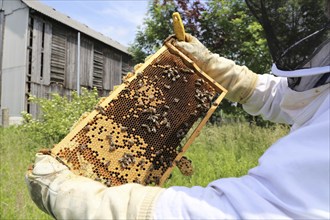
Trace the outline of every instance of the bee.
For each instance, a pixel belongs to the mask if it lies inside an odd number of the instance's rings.
[[[157,122],[155,121],[158,120],[158,116],[156,115],[151,115],[146,119],[152,121],[153,123]]]
[[[123,163],[120,163],[122,169],[126,169],[127,166]]]
[[[95,181],[99,181],[97,182],[101,181],[101,178],[97,177],[96,176]]]
[[[171,108],[167,105],[164,105],[164,107],[167,111],[168,110]]]
[[[183,75],[183,80],[186,84],[188,82],[187,78],[184,76]]]
[[[143,102],[139,102],[137,106],[139,107],[143,107],[144,105],[144,103]]]
[[[151,131],[150,127],[148,126],[149,125],[143,124],[140,126],[148,130],[147,131],[149,134]]]
[[[121,132],[124,132],[128,130],[128,128],[123,126],[121,128]]]
[[[105,115],[106,114],[104,110],[101,106],[97,106],[96,108],[95,106],[95,110],[99,111],[101,113],[99,114]]]
[[[149,112],[155,114],[156,113],[156,109],[152,107],[149,107]]]
[[[80,150],[85,150],[87,147],[87,145],[85,144],[81,145],[80,146]]]
[[[167,89],[171,89],[171,86],[169,85],[164,84],[164,87]]]
[[[72,156],[72,155],[68,157],[67,161],[68,163],[71,162]]]
[[[136,183],[141,184],[141,181],[137,178],[135,178],[134,181]]]
[[[154,122],[157,128],[161,127],[160,126],[160,123],[157,121]]]
[[[157,175],[155,178],[154,176],[154,181],[156,185],[159,185],[160,181],[160,179]]]
[[[169,113],[165,112],[162,114],[162,117],[166,117],[168,114]]]
[[[83,129],[83,131],[88,132],[89,131],[91,126],[90,125],[86,125]]]
[[[109,167],[110,163],[110,161],[107,161],[104,165],[104,166]]]
[[[169,129],[170,128],[171,128],[170,122],[167,122],[165,127]]]
[[[147,114],[145,113],[150,113],[148,109],[144,109],[143,108],[142,113]]]
[[[139,81],[138,86],[140,88],[144,86],[144,83],[141,81]]]
[[[198,111],[197,110],[193,110],[195,111],[189,114],[192,116],[197,116],[198,115]]]
[[[130,140],[127,141],[129,146],[132,146],[134,143],[134,141]]]
[[[142,159],[138,162],[137,166],[139,166],[143,167],[145,165],[145,161],[146,160]]]
[[[176,98],[175,97],[173,101],[176,103],[177,103],[181,100],[177,98]]]
[[[144,181],[145,183],[145,185],[149,185],[151,181],[150,180],[150,176],[147,176]]]
[[[183,151],[182,146],[179,146],[177,150],[178,153],[181,153]]]
[[[107,187],[111,187],[112,183],[110,179],[108,179],[105,184],[106,184]]]
[[[157,132],[156,127],[153,126],[151,130],[151,132],[156,133]]]
[[[153,167],[152,163],[148,169],[149,172],[150,170],[150,172],[154,170],[154,165]]]
[[[107,139],[111,141],[112,139],[112,135],[110,134],[106,136]]]
[[[109,148],[109,152],[112,152],[116,150],[116,147],[114,143],[112,141]]]
[[[150,95],[149,98],[150,101],[152,101],[156,98],[155,97],[154,95]]]
[[[186,68],[181,68],[181,72],[182,71],[186,73],[192,74],[195,72],[193,70]]]
[[[205,80],[200,78],[195,81],[201,83],[199,84],[204,84],[205,81],[203,81]]]

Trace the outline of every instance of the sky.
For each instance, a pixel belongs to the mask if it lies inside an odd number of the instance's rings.
[[[39,0],[43,3],[61,12],[82,23],[110,38],[126,46],[133,42],[137,31],[137,27],[142,25],[147,12],[148,0]]]

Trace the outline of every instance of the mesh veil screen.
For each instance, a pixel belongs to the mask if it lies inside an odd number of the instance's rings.
[[[329,19],[326,15],[326,8],[324,0],[299,0],[295,1],[281,0],[274,1],[270,0],[245,0],[249,8],[253,14],[261,24],[265,32],[269,48],[274,61],[279,69],[286,70],[294,70],[300,68],[309,60],[316,49],[324,41],[329,38]]]

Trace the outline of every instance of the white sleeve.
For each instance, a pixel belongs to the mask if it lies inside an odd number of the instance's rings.
[[[260,115],[266,120],[279,123],[283,123],[292,124],[292,119],[281,109],[280,105],[283,98],[283,94],[289,89],[287,85],[287,78],[277,77],[267,74],[262,75],[257,75],[259,76],[256,88],[252,95],[243,106],[244,110],[251,115]]]
[[[57,161],[56,159],[48,155],[36,154],[36,162],[32,172],[28,171],[26,178],[27,185],[32,199],[40,209],[57,219],[151,219],[155,199],[165,190],[159,187],[144,186],[135,183],[125,184],[118,186],[114,186],[109,188],[99,182],[80,176],[74,175],[68,168]]]
[[[329,189],[330,173],[330,154],[329,150],[330,140],[330,126],[329,97],[323,104],[323,112],[318,112],[312,121],[281,139],[271,146],[260,159],[258,166],[250,170],[248,174],[239,178],[223,178],[210,183],[207,187],[172,187],[163,192],[157,201],[155,208],[154,219],[161,219],[281,219],[330,219]]]

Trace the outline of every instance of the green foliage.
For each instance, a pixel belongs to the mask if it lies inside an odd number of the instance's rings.
[[[279,125],[268,128],[262,128],[251,125],[235,123],[218,126],[208,125],[202,129],[201,133],[188,150],[186,154],[192,160],[195,172],[191,177],[185,177],[175,168],[171,179],[166,182],[165,187],[174,186],[185,186],[189,187],[195,185],[205,186],[210,182],[217,179],[227,177],[237,177],[246,174],[249,169],[257,165],[258,159],[269,146],[279,138],[287,134],[289,128]],[[0,219],[52,219],[40,210],[39,210],[30,198],[28,192],[24,179],[24,175],[29,164],[33,163],[34,157],[36,150],[30,148],[33,146],[38,149],[45,145],[35,141],[33,136],[38,135],[32,130],[28,130],[24,131],[18,127],[10,127],[5,129],[0,127],[0,157],[1,161],[0,174]]]
[[[207,12],[204,12],[201,27],[203,33],[200,40],[213,52],[225,57],[233,60],[238,64],[245,65],[255,72],[262,74],[270,71],[271,59],[268,49],[266,40],[264,36],[262,27],[251,14],[244,1],[238,0],[229,1],[223,0],[212,0],[208,2],[208,8]]]
[[[68,133],[70,128],[79,118],[83,113],[91,110],[95,106],[99,99],[98,96],[97,89],[90,91],[86,89],[82,89],[82,92],[80,96],[78,96],[77,92],[73,91],[70,98],[61,96],[55,93],[51,95],[51,99],[41,98],[37,98],[33,96],[29,97],[29,101],[35,103],[39,105],[41,109],[41,116],[37,119],[33,119],[31,115],[25,112],[22,113],[24,122],[21,128],[25,132],[30,132],[34,134],[31,138],[32,138],[38,143],[42,143],[46,146],[50,145],[50,144],[59,142]]]
[[[134,62],[137,63],[142,63],[147,56],[152,54],[156,52],[162,45],[164,41],[169,35],[173,34],[172,21],[172,16],[173,12],[178,12],[180,13],[187,32],[191,33],[195,36],[199,36],[199,29],[201,14],[205,10],[204,5],[198,0],[151,0],[149,3],[149,8],[147,16],[144,20],[143,25],[139,27],[134,41],[130,46],[129,51],[132,53]]]
[[[161,47],[164,40],[171,34],[173,34],[171,17],[173,12],[177,11],[181,14],[186,31],[196,37],[207,47],[213,52],[234,60],[239,64],[248,66],[252,70],[261,74],[270,71],[271,59],[262,27],[251,14],[244,1],[240,0],[226,1],[228,0],[212,0],[208,1],[204,4],[197,0],[154,0],[149,2],[149,8],[147,16],[144,21],[143,25],[139,27],[134,43],[129,47],[135,62],[143,62],[145,57],[156,52]]]

